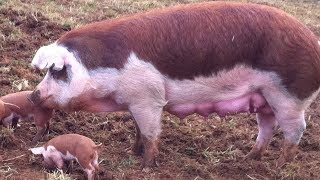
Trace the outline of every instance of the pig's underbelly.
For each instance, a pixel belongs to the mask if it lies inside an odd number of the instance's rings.
[[[212,113],[216,113],[220,116],[224,116],[230,114],[234,114],[243,112],[256,113],[273,113],[270,107],[263,96],[258,92],[254,92],[232,99],[225,100],[213,102],[188,103],[180,104],[169,105],[164,109],[170,113],[182,119],[191,114],[196,113],[205,117]]]

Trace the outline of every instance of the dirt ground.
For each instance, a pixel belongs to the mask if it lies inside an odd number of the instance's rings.
[[[97,179],[320,179],[320,98],[319,96],[307,111],[307,128],[299,145],[299,152],[294,161],[279,170],[275,165],[280,151],[283,136],[278,129],[262,161],[243,161],[243,157],[249,152],[255,141],[257,134],[257,124],[254,115],[242,114],[221,118],[213,114],[206,122],[201,116],[195,115],[189,116],[183,121],[167,113],[162,115],[163,129],[161,136],[159,167],[151,169],[141,169],[142,158],[131,154],[130,149],[135,137],[135,129],[132,120],[125,121],[123,117],[127,112],[93,114],[81,112],[67,113],[57,110],[52,118],[49,135],[39,145],[56,136],[67,133],[78,133],[93,139],[96,143],[102,143],[100,159],[101,172],[97,175]],[[140,1],[147,4],[143,6],[131,3],[132,9],[121,7],[126,5],[105,4],[99,8],[95,5],[83,4],[87,9],[85,16],[81,13],[73,17],[70,12],[65,14],[68,23],[64,23],[58,20],[59,16],[53,16],[50,7],[36,10],[41,5],[40,1],[21,0],[14,3],[8,1],[0,2],[0,96],[21,90],[32,90],[45,74],[35,70],[30,67],[31,58],[39,47],[55,40],[63,33],[79,25],[96,20],[144,10],[149,8],[166,6],[181,3],[186,3],[190,1],[165,1],[165,4],[161,4],[157,1]],[[32,155],[28,150],[30,143],[36,132],[35,127],[31,121],[23,121],[18,128],[13,131],[0,127],[0,175],[0,179],[52,179],[53,174],[42,167],[42,157]],[[272,1],[261,1],[261,3],[277,6],[299,17],[319,36],[320,32],[320,11],[313,12],[312,9],[320,8],[318,1],[308,1],[296,8],[290,8],[296,4],[285,6],[288,1],[282,1],[283,4],[276,4]],[[68,170],[66,175],[74,179],[84,179],[84,175],[78,164],[74,163]],[[69,1],[45,1],[45,3],[59,3],[58,9],[76,7]],[[100,16],[90,13],[93,8],[97,8],[97,13],[108,12],[105,16]],[[304,17],[303,7],[309,14]],[[40,4],[30,6],[35,2]],[[68,179],[60,177],[55,179]]]

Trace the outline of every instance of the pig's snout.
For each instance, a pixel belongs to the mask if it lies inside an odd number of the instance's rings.
[[[36,104],[40,104],[41,103],[40,92],[39,90],[36,90],[34,91],[30,94],[27,96],[27,98],[31,103]]]

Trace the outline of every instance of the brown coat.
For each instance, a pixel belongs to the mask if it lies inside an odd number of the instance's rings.
[[[84,65],[89,69],[94,69],[100,67],[107,67],[122,68],[131,52],[137,53],[138,57],[153,64],[163,74],[176,79],[193,79],[196,75],[208,76],[223,69],[230,69],[236,65],[243,64],[258,70],[275,72],[280,76],[286,89],[292,94],[301,99],[308,97],[320,87],[320,50],[317,37],[304,25],[288,14],[278,9],[267,6],[254,4],[231,2],[211,2],[207,3],[193,4],[174,7],[134,15],[90,24],[67,33],[58,40],[58,44],[65,46],[71,51],[76,52]]]

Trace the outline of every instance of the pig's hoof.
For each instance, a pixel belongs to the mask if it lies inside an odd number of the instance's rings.
[[[277,169],[278,168],[281,168],[285,165],[287,161],[285,160],[284,156],[281,155],[276,164]]]
[[[147,168],[158,167],[159,165],[158,160],[157,162],[157,158],[152,159],[146,160],[144,158],[143,164],[143,168]]]
[[[132,149],[133,154],[137,156],[141,156],[143,154],[144,150],[143,145],[140,143],[135,143]]]
[[[252,149],[245,157],[244,159],[247,160],[251,159],[254,160],[261,160],[262,154],[261,152],[256,149]]]
[[[36,137],[34,138],[33,139],[30,144],[30,145],[34,146],[35,144],[36,146],[39,141],[41,139]]]
[[[134,119],[132,115],[126,114],[124,115],[123,115],[121,119],[125,122],[130,121],[128,120]]]
[[[277,160],[276,167],[279,168],[280,168],[286,165],[287,164],[288,164],[294,160],[294,154],[291,154],[291,156],[287,156],[289,155],[285,156],[284,154],[281,154],[279,159]]]

